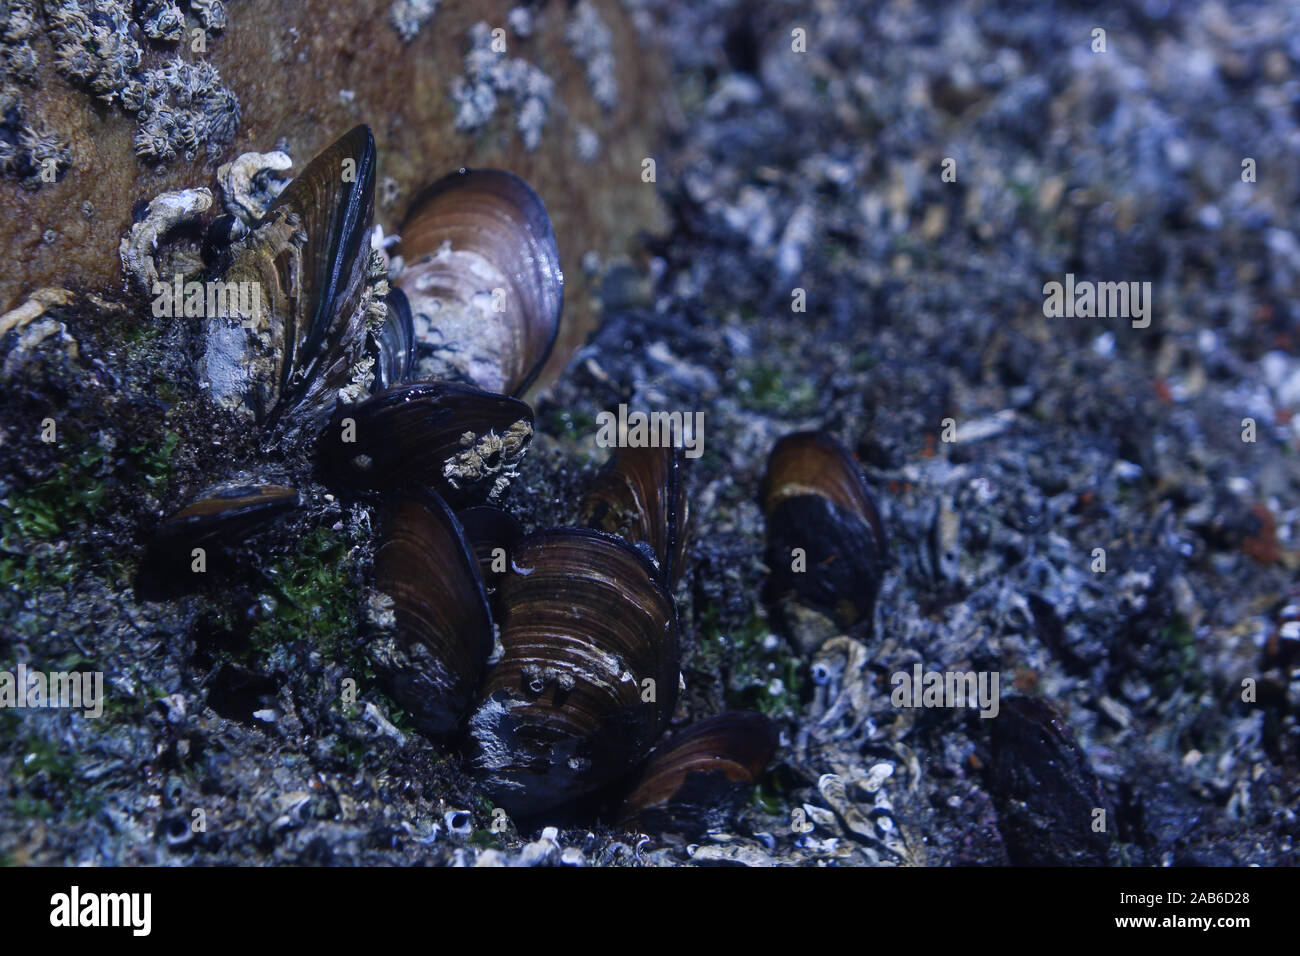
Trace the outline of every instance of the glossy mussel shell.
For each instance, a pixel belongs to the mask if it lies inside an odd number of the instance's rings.
[[[446,382],[417,382],[388,389],[354,405],[339,405],[320,438],[319,455],[327,482],[360,491],[385,492],[421,484],[430,487],[456,507],[499,497],[513,477],[532,437],[533,412],[527,404],[516,399]]]
[[[372,221],[376,149],[369,127],[357,126],[319,155],[277,196],[257,229],[232,247],[229,267],[221,278],[226,287],[255,289],[256,309],[226,308],[205,318],[205,335],[199,370],[214,401],[262,422],[282,422],[291,429],[323,418],[333,404],[338,391],[348,385],[366,342],[366,309],[362,297],[368,278],[369,234]]]
[[[884,528],[873,498],[855,458],[836,441],[824,432],[803,432],[780,439],[771,455],[760,495],[767,526],[767,563],[771,573],[764,596],[775,604],[791,598],[830,617],[839,628],[869,627],[888,553]],[[794,550],[801,549],[807,560],[805,570],[795,570]]]
[[[673,603],[655,568],[642,553],[618,538],[588,529],[557,528],[531,534],[514,547],[511,570],[498,586],[496,602],[503,656],[490,671],[467,730],[470,765],[497,806],[524,816],[553,807],[610,783],[643,759],[673,714],[678,691],[678,637]]]
[[[382,509],[380,544],[375,556],[370,618],[374,631],[369,650],[392,696],[410,715],[417,728],[431,737],[452,734],[472,703],[493,644],[493,628],[486,595],[475,556],[459,522],[443,500],[425,488],[386,496]]]
[[[135,587],[138,595],[148,600],[159,600],[197,587],[228,569],[224,565],[225,551],[299,506],[299,494],[294,488],[282,485],[228,482],[208,488],[195,499],[163,522],[147,550],[137,575]],[[203,571],[195,571],[195,548],[204,549]]]
[[[562,304],[563,278],[551,223],[541,200],[521,178],[499,170],[461,171],[440,180],[418,197],[401,231],[405,268],[396,281],[409,300],[424,347],[432,352],[428,377],[465,382],[490,391],[519,395],[530,385],[547,359],[558,333]]]
[[[639,772],[619,810],[620,823],[654,833],[676,833],[691,837],[726,826],[748,800],[753,788],[777,749],[778,734],[774,723],[759,713],[727,712],[696,723],[656,749]]]
[[[662,578],[670,588],[676,584],[684,567],[689,521],[689,510],[684,479],[684,455],[681,449],[669,447],[617,448],[596,477],[580,509],[579,523],[615,534],[633,543],[648,546],[660,568]]]

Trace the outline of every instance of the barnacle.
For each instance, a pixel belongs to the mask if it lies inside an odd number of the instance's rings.
[[[590,0],[580,0],[573,8],[566,29],[566,37],[574,54],[585,66],[587,78],[594,100],[606,110],[611,110],[617,105],[618,91],[615,61],[612,50],[612,35],[596,7]]]
[[[134,140],[136,151],[143,159],[165,161],[182,154],[191,158],[201,146],[213,150],[232,139],[239,125],[240,111],[238,100],[233,92],[222,85],[219,72],[209,63],[192,64],[175,57],[161,69],[148,70],[122,94],[123,104],[140,112],[140,127]]]
[[[516,128],[528,151],[535,150],[540,142],[554,88],[553,81],[534,65],[521,58],[507,58],[504,52],[493,49],[492,30],[486,22],[478,21],[469,30],[470,47],[464,58],[465,73],[452,78],[451,97],[457,108],[455,127],[463,131],[473,131],[487,123],[495,113],[499,96],[510,96],[517,109]]]
[[[106,102],[113,102],[141,62],[142,50],[132,34],[129,5],[113,0],[62,0],[46,7],[47,26],[55,49],[55,66],[73,81],[84,86]]]
[[[391,6],[389,14],[390,23],[407,43],[414,39],[422,28],[436,13],[440,0],[397,0]]]
[[[191,0],[190,8],[206,30],[221,31],[228,25],[228,15],[222,0]]]
[[[170,0],[149,0],[145,4],[140,16],[143,21],[144,31],[151,39],[174,42],[183,38],[185,34],[185,17],[178,5]]]

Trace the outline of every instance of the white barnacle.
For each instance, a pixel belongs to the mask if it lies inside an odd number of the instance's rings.
[[[480,436],[468,431],[462,435],[460,443],[464,450],[453,455],[444,462],[443,475],[451,486],[458,489],[465,485],[488,481],[492,483],[487,496],[493,500],[499,497],[518,473],[517,469],[531,439],[532,428],[527,420],[515,421],[502,435],[491,429]]]
[[[396,628],[395,601],[390,595],[377,591],[372,591],[367,600],[364,612],[367,620],[375,629],[383,631],[392,630]]]

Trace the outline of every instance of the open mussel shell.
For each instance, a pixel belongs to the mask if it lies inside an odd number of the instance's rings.
[[[414,359],[414,329],[409,303],[400,289],[393,288],[386,298],[387,316],[380,330],[372,336],[372,350],[374,361],[374,376],[371,390],[376,392],[405,383],[410,374]]]
[[[651,562],[640,551],[615,537],[590,529],[560,528],[533,533],[514,546],[511,569],[498,586],[496,605],[503,655],[488,675],[467,729],[469,765],[496,804],[513,815],[528,816],[604,787],[643,759],[673,713],[678,693],[678,636],[673,602]]]
[[[527,404],[517,399],[445,382],[417,382],[388,389],[354,405],[339,405],[320,438],[318,454],[328,482],[360,491],[384,492],[419,485],[430,487],[456,507],[498,498],[510,482],[532,438],[533,412]]]
[[[524,528],[517,518],[504,509],[490,505],[479,505],[462,509],[457,515],[478,561],[483,580],[489,587],[494,588],[509,570],[511,554],[515,545],[524,535]]]
[[[349,385],[365,346],[370,249],[368,240],[373,214],[376,150],[370,128],[357,126],[316,157],[276,198],[258,228],[230,248],[230,263],[220,283],[228,293],[204,319],[204,343],[198,369],[214,401],[260,422],[283,422],[291,429],[324,418],[340,391]]]
[[[767,527],[767,563],[770,573],[764,596],[793,629],[797,629],[790,620],[803,607],[829,620],[834,631],[869,628],[888,553],[884,526],[862,472],[851,454],[825,432],[803,432],[784,437],[771,453],[760,496]]]
[[[299,494],[294,488],[281,485],[229,482],[206,489],[200,496],[164,521],[150,544],[137,574],[135,585],[136,594],[147,600],[160,600],[195,588],[228,569],[224,566],[225,551],[299,506]]]
[[[531,384],[548,357],[558,333],[562,305],[563,279],[552,226],[542,201],[526,182],[510,173],[494,170],[459,171],[435,183],[417,198],[401,231],[401,251],[406,264],[397,281],[410,301],[421,346],[429,352],[420,368],[423,377],[466,382],[490,391],[519,395]]]
[[[656,749],[639,771],[617,813],[621,824],[654,833],[675,833],[691,838],[726,826],[743,806],[778,747],[778,732],[773,722],[759,713],[729,712],[699,722]]]
[[[451,735],[471,705],[493,645],[493,627],[478,562],[459,522],[444,501],[428,489],[415,489],[386,497],[382,511],[380,543],[375,556],[373,592],[369,601],[369,616],[374,632],[369,651],[394,699],[409,712],[416,727],[429,736]]]
[[[619,535],[632,543],[648,545],[660,568],[663,580],[671,588],[676,584],[685,565],[689,515],[684,478],[684,454],[679,447],[619,447],[597,475],[580,510],[578,523]]]

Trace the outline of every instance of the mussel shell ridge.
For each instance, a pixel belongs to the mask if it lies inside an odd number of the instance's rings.
[[[497,600],[503,656],[489,674],[468,727],[470,765],[497,804],[513,814],[526,815],[547,809],[608,784],[644,757],[674,711],[678,690],[678,639],[674,605],[650,561],[626,542],[595,530],[559,528],[534,533],[515,545],[511,569],[499,586]]]

